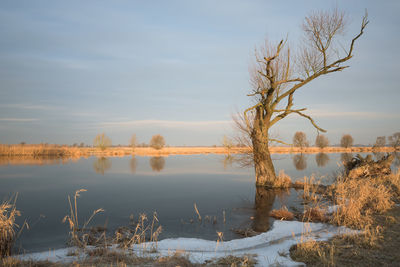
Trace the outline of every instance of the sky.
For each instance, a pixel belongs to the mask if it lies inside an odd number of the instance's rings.
[[[327,1],[260,1],[231,0],[177,1],[42,1],[1,0],[0,8],[0,143],[10,144],[23,142],[68,144],[81,143],[92,144],[96,134],[103,132],[112,139],[112,144],[128,144],[132,134],[136,134],[139,143],[148,143],[152,135],[162,134],[170,146],[221,145],[224,134],[233,138],[236,134],[231,115],[241,112],[252,104],[252,99],[246,95],[251,91],[248,69],[254,59],[254,49],[268,39],[274,43],[286,37],[291,48],[302,43],[301,24],[305,16],[316,10],[330,10],[335,7],[346,12],[348,19],[346,34],[340,41],[345,48],[353,36],[358,33],[362,18],[367,8],[370,22],[363,35],[355,45],[354,57],[349,61],[350,68],[318,79],[298,90],[294,98],[295,108],[306,108],[320,126],[328,131],[326,135],[332,144],[339,144],[342,134],[352,134],[356,144],[373,144],[378,136],[387,136],[400,131],[400,89],[400,54],[397,47],[400,42],[400,1],[349,1],[345,0]],[[306,119],[292,115],[271,128],[272,134],[289,143],[296,131],[304,131],[312,144],[318,134]]]

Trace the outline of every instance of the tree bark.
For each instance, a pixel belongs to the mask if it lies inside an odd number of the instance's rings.
[[[255,168],[256,182],[256,186],[273,187],[274,181],[276,180],[276,176],[274,166],[271,157],[268,144],[268,135],[263,133],[263,131],[259,130],[254,130],[252,139],[253,147],[254,164]]]

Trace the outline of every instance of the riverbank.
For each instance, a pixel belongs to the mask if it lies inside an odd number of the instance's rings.
[[[56,145],[0,145],[0,156],[30,157],[77,158],[95,156],[103,157],[124,156],[128,155],[149,156],[187,155],[204,154],[238,154],[249,153],[252,149],[241,147],[233,147],[229,148],[221,147],[165,147],[159,150],[149,147],[136,147],[134,148],[126,146],[116,147],[109,147],[103,150],[93,147],[76,147]],[[270,147],[271,154],[279,154],[302,153],[308,154],[327,153],[357,153],[380,152],[395,152],[396,150],[392,147],[353,147],[349,148],[337,147],[328,147],[324,148],[312,147]]]

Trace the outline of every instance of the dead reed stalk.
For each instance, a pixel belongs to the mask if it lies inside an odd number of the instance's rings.
[[[16,237],[16,233],[15,231],[18,226],[15,222],[16,216],[20,216],[20,212],[16,208],[16,204],[17,194],[15,197],[5,201],[0,204],[0,258],[2,258],[11,255],[13,245],[15,241]]]
[[[70,230],[70,240],[71,244],[76,246],[80,248],[85,248],[88,243],[89,235],[87,227],[90,222],[96,214],[104,211],[102,208],[95,210],[89,218],[83,225],[82,228],[79,224],[78,215],[78,207],[77,200],[81,192],[86,192],[86,189],[78,189],[74,195],[74,200],[72,204],[71,199],[68,195],[68,199],[70,210],[70,214],[65,216],[62,221],[63,223],[68,222]]]

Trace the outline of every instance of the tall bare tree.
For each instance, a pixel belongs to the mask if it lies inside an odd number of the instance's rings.
[[[294,108],[294,94],[301,88],[321,76],[341,71],[350,66],[344,64],[353,57],[354,45],[357,40],[363,33],[368,23],[367,14],[363,17],[359,33],[352,38],[347,50],[339,52],[336,40],[339,35],[343,34],[346,24],[345,14],[336,10],[325,12],[315,12],[306,17],[302,25],[305,38],[303,44],[294,54],[284,39],[277,44],[266,41],[265,45],[255,51],[255,63],[250,69],[251,84],[253,89],[249,95],[256,103],[244,111],[244,118],[246,131],[249,135],[252,142],[256,181],[256,185],[273,186],[276,176],[269,150],[269,142],[283,142],[270,137],[269,129],[278,122],[291,114],[295,114],[305,118],[315,127],[318,132],[325,132],[325,130],[319,127],[311,117],[303,112],[307,108]]]
[[[298,131],[298,133],[297,131],[293,137],[293,144],[294,146],[304,148],[302,147],[307,147],[309,146],[309,142],[307,140],[306,134],[304,132]]]

